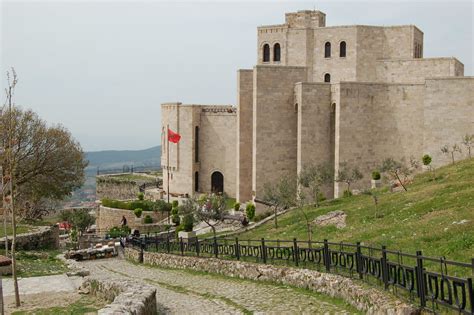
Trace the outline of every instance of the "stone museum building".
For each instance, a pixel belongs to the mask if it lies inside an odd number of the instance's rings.
[[[258,27],[257,64],[253,69],[238,70],[237,106],[186,105],[179,103],[162,103],[162,125],[182,135],[181,141],[177,144],[171,143],[168,149],[163,138],[162,162],[165,192],[170,183],[170,193],[192,195],[196,192],[222,191],[242,202],[261,197],[264,185],[285,176],[296,176],[306,164],[330,163],[336,173],[342,163],[357,167],[366,175],[354,188],[370,187],[370,174],[386,157],[407,161],[412,157],[419,159],[425,154],[431,154],[435,167],[449,163],[450,159],[441,152],[441,146],[459,144],[465,134],[474,134],[474,77],[464,77],[464,65],[454,57],[424,58],[423,32],[414,25],[386,26],[353,25],[345,26],[326,26],[326,15],[319,11],[301,11],[286,14],[285,23]],[[336,183],[328,192],[328,197],[339,197],[344,187]],[[468,156],[465,151],[458,158]]]

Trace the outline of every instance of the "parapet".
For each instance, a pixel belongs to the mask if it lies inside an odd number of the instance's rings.
[[[298,12],[286,13],[285,16],[285,20],[287,25],[291,28],[310,28],[325,27],[326,23],[326,14],[320,11],[312,10],[303,10]]]

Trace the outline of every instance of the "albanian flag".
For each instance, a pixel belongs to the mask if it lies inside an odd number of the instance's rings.
[[[181,138],[180,134],[174,132],[170,129],[168,127],[168,141],[175,143],[177,143],[179,142]]]

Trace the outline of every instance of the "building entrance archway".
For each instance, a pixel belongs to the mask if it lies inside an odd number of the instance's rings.
[[[216,171],[212,173],[211,178],[211,191],[214,193],[223,193],[224,191],[224,177],[222,173],[218,171]]]

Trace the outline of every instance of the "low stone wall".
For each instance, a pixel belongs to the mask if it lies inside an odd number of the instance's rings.
[[[122,200],[135,199],[140,191],[139,190],[139,185],[134,182],[106,182],[97,180],[96,187],[96,198],[99,200],[104,198]]]
[[[130,228],[134,229],[138,229],[141,233],[149,231],[149,225],[142,224],[141,221],[137,221],[135,216],[132,210],[126,210],[106,207],[100,206],[97,213],[96,222],[97,231],[99,235],[105,235],[111,228],[116,226],[120,226],[121,221],[123,215],[127,220],[127,224]],[[143,211],[142,215],[142,219],[147,215],[151,216],[154,222],[162,221],[167,215],[159,212],[151,211]]]
[[[168,254],[144,252],[143,257],[143,263],[165,267],[183,269],[189,269],[245,279],[269,281],[307,289],[333,297],[341,298],[366,314],[415,314],[419,312],[416,308],[397,299],[386,292],[360,284],[353,280],[339,275],[324,273],[312,270],[277,266],[235,261],[231,261],[212,258],[186,257]],[[126,258],[137,262],[140,256],[139,251],[131,248],[126,248],[125,253]]]
[[[42,226],[38,227],[33,231],[28,233],[18,234],[16,238],[16,250],[35,250],[48,248],[51,249],[59,249],[59,227],[55,225],[53,226]],[[4,238],[0,238],[0,248],[4,248],[5,240]],[[11,243],[12,239],[9,235],[8,240],[9,249],[11,247]]]
[[[98,296],[105,299],[111,303],[98,311],[98,315],[132,314],[137,315],[153,315],[157,314],[156,289],[151,286],[143,284],[140,284],[130,280],[124,280],[118,281],[89,278],[84,281],[81,287],[81,291],[87,291],[91,294]]]

